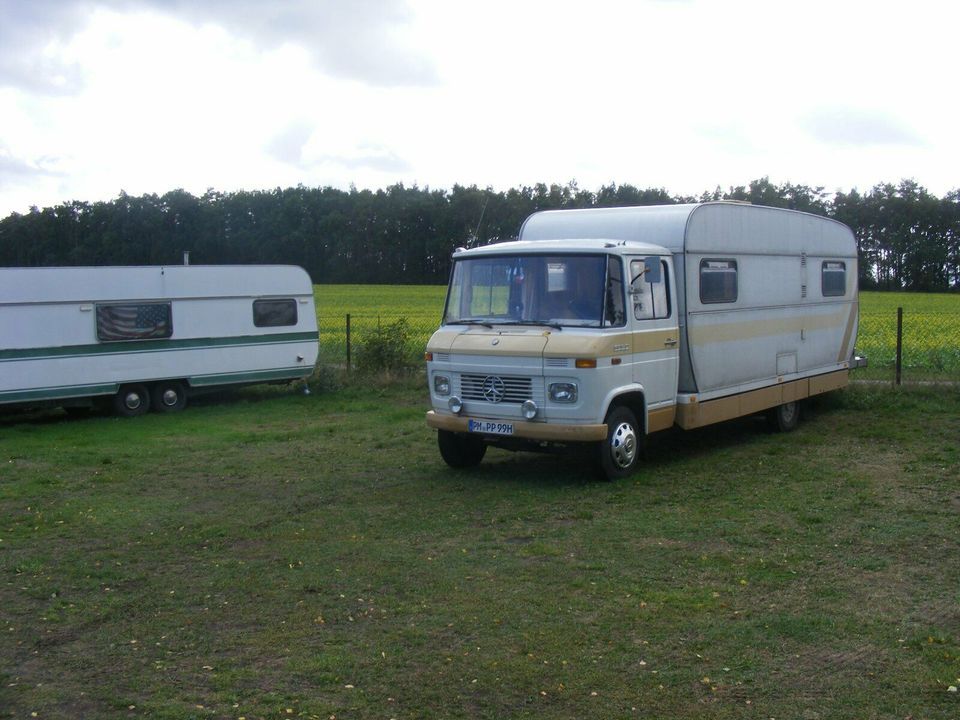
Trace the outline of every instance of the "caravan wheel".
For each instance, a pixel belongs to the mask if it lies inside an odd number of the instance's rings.
[[[116,414],[125,417],[136,417],[144,414],[150,409],[150,397],[147,388],[141,384],[123,385],[114,397],[113,403],[113,407]]]
[[[151,393],[152,407],[155,411],[162,412],[174,412],[182,410],[186,405],[187,399],[186,390],[183,384],[178,381],[165,381],[154,385]]]
[[[780,432],[789,432],[796,428],[799,422],[800,414],[800,406],[798,402],[788,402],[770,409],[767,414],[767,419],[768,423],[773,430]]]

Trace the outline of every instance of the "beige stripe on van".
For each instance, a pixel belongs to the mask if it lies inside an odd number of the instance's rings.
[[[691,345],[699,345],[711,343],[748,340],[760,337],[790,333],[799,333],[803,331],[830,329],[840,327],[845,320],[843,308],[839,311],[828,315],[797,315],[790,317],[761,320],[730,322],[707,326],[688,325],[688,333]]]
[[[639,353],[661,351],[678,347],[679,333],[679,329],[669,329],[665,330],[645,331],[633,333],[634,344],[633,353]],[[671,341],[669,345],[667,341]]]
[[[610,357],[676,348],[676,342],[668,345],[667,341],[678,341],[680,332],[676,328],[643,331],[623,332],[607,335],[599,335],[588,337],[572,334],[552,333],[544,353],[545,357]]]
[[[549,334],[549,340],[544,352],[545,357],[601,357],[628,354],[632,345],[630,332],[619,332],[612,334],[585,335],[568,332],[554,332]]]

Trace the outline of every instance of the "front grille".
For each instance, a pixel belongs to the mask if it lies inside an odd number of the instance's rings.
[[[461,395],[463,400],[509,403],[519,404],[532,398],[532,380],[528,377],[519,377],[472,374],[463,374],[461,378]]]

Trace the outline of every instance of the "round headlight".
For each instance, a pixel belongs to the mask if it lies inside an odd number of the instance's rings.
[[[459,414],[462,409],[462,401],[457,396],[452,396],[448,401],[448,406],[451,411],[455,414]]]
[[[521,407],[521,413],[526,420],[531,420],[535,418],[538,412],[538,408],[536,404],[533,400],[525,400]]]

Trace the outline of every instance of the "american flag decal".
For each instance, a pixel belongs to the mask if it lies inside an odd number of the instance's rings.
[[[97,331],[98,338],[103,341],[160,338],[170,337],[172,333],[170,303],[142,303],[123,305],[98,305],[96,309]]]

